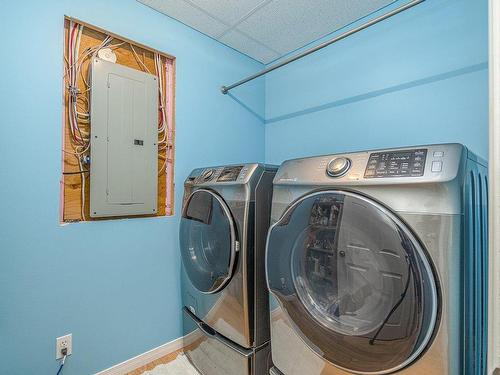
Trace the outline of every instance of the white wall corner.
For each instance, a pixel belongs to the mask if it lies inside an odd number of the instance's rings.
[[[500,128],[500,0],[489,0],[489,75],[490,107],[489,148],[489,169],[490,183],[489,190],[490,194],[489,201],[489,306],[489,316],[488,329],[489,333],[488,348],[488,374],[500,374],[500,253]]]

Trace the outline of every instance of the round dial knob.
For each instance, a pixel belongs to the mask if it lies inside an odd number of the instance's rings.
[[[332,177],[339,177],[345,174],[350,169],[351,165],[351,160],[345,157],[339,157],[333,159],[328,163],[327,168],[327,174]]]
[[[201,178],[204,180],[202,181],[207,181],[211,179],[213,176],[215,172],[215,170],[213,169],[210,169],[206,170],[202,173]]]

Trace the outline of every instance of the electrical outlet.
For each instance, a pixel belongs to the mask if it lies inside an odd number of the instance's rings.
[[[63,350],[64,349],[66,349],[66,355],[68,356],[72,354],[72,333],[67,335],[56,338],[56,359],[60,359],[64,357]]]

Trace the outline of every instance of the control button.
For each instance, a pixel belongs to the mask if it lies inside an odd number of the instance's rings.
[[[367,170],[365,173],[365,177],[370,177],[375,175],[375,170],[371,169],[372,170]]]
[[[440,151],[435,151],[433,154],[434,157],[442,157],[444,156],[444,152]]]
[[[334,159],[333,159],[329,162],[326,170],[328,175],[332,177],[339,177],[345,174],[350,169],[351,165],[351,160],[347,158],[343,157],[339,157]]]
[[[440,161],[433,161],[432,164],[431,171],[434,172],[441,172],[442,170],[442,162]]]
[[[211,179],[213,176],[215,172],[215,170],[213,169],[208,169],[202,173],[201,177],[203,181],[207,181]]]

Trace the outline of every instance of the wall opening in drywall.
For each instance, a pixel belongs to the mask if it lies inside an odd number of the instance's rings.
[[[174,213],[174,161],[175,127],[175,57],[132,41],[81,21],[66,16],[64,26],[64,77],[61,196],[61,206],[60,221],[64,223],[102,219],[142,216],[168,216]],[[154,142],[155,151],[154,162],[149,164],[156,170],[149,174],[154,190],[156,206],[147,213],[133,210],[129,212],[125,209],[130,202],[117,203],[121,206],[116,214],[99,215],[96,210],[91,210],[91,194],[98,194],[95,189],[91,189],[91,184],[97,181],[97,175],[93,173],[92,146],[92,128],[91,99],[92,93],[91,68],[93,59],[100,59],[153,76],[158,85],[157,96],[157,109],[153,126],[158,126],[158,135]],[[136,148],[145,147],[139,141],[131,145]],[[123,173],[127,173],[128,167],[122,165]],[[106,187],[101,193],[108,194]]]

